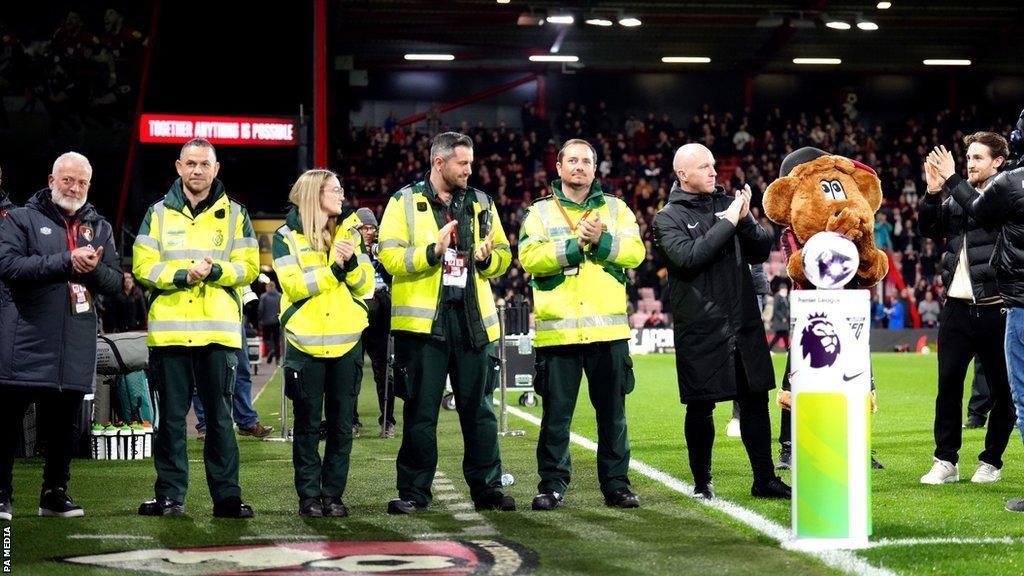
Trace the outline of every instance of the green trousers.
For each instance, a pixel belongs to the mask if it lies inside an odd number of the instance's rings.
[[[160,419],[153,450],[157,478],[154,493],[183,503],[187,491],[189,465],[186,444],[186,416],[191,406],[193,390],[197,392],[205,409],[207,426],[204,447],[204,459],[207,483],[214,502],[219,502],[229,497],[240,497],[239,474],[239,452],[233,428],[232,413],[232,399],[237,363],[236,349],[213,345],[198,347],[154,347],[150,349],[149,370],[151,383],[159,393],[158,402]]]
[[[438,455],[436,436],[439,410],[445,386],[446,376],[450,376],[464,443],[463,472],[473,500],[478,501],[495,492],[501,492],[501,464],[497,436],[497,422],[492,405],[494,363],[489,353],[492,345],[476,348],[471,345],[464,311],[460,309],[446,309],[438,321],[443,322],[445,340],[394,332],[396,395],[404,400],[402,444],[397,459],[397,487],[400,498],[426,505],[432,498],[431,486],[436,469]]]
[[[346,486],[352,445],[352,428],[354,407],[357,401],[362,372],[362,345],[358,344],[342,357],[325,359],[307,355],[289,345],[284,362],[285,393],[293,402],[294,419],[293,458],[295,487],[299,498],[342,497]],[[326,445],[322,462],[319,453],[321,415],[326,415],[327,430]]]
[[[538,487],[539,492],[565,492],[571,480],[572,466],[569,450],[570,430],[582,376],[585,372],[589,386],[589,396],[596,413],[598,436],[597,466],[601,491],[607,495],[630,484],[627,474],[630,460],[630,449],[625,412],[625,395],[632,390],[635,381],[627,340],[536,348],[535,392],[542,397],[543,414],[537,449],[537,457],[540,480]]]

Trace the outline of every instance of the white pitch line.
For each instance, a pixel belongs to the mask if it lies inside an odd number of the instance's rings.
[[[753,511],[717,497],[713,500],[693,499],[697,502],[721,512],[762,534],[780,542],[784,546],[789,541],[793,540],[791,530]],[[830,566],[858,576],[898,576],[895,572],[885,568],[874,566],[848,550],[831,550],[827,551],[810,551],[806,552]],[[635,459],[631,459],[630,468],[672,490],[692,498],[694,487],[684,481]],[[569,437],[572,442],[593,452],[597,452],[597,445],[594,441],[572,432]],[[517,408],[508,406],[508,412],[539,427],[541,419]]]
[[[938,537],[918,538],[896,539],[881,539],[877,541],[873,541],[869,543],[868,548],[902,546],[931,545],[968,545],[1001,544],[1011,545],[1024,543],[1024,538],[1020,537],[1007,537],[970,537],[966,538],[956,537]]]
[[[148,536],[128,534],[73,534],[67,536],[68,539],[85,540],[152,540],[153,536]]]

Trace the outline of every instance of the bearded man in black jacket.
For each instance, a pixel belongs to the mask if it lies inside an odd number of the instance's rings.
[[[71,457],[84,394],[92,392],[95,371],[97,322],[95,295],[112,295],[121,290],[123,281],[110,224],[86,201],[93,171],[86,157],[70,151],[55,160],[48,188],[38,191],[23,207],[10,210],[0,226],[0,279],[10,290],[0,303],[0,440],[0,519],[12,519],[12,472],[17,431],[29,403],[37,400],[42,420],[40,428],[46,441],[46,459],[38,510],[39,516],[60,517],[82,516],[85,512],[67,495]]]
[[[668,268],[675,337],[677,375],[681,402],[687,405],[684,430],[697,497],[714,498],[711,470],[711,458],[715,432],[712,415],[716,402],[735,399],[740,407],[740,433],[755,476],[751,491],[755,497],[790,498],[791,489],[774,474],[767,392],[775,387],[774,373],[749,266],[767,261],[773,239],[749,214],[750,186],[730,198],[717,183],[712,152],[700,144],[686,144],[678,150],[672,163],[678,181],[674,185],[666,205],[654,218],[656,249]]]
[[[919,221],[922,234],[938,242],[947,241],[942,258],[942,276],[946,298],[939,318],[938,351],[939,376],[934,425],[935,448],[933,468],[920,479],[922,484],[942,484],[959,481],[958,452],[962,443],[961,425],[964,384],[967,369],[972,359],[983,363],[993,402],[985,440],[985,450],[980,454],[977,469],[971,480],[974,484],[1000,481],[1004,455],[1016,418],[1009,387],[1003,346],[1006,322],[1006,306],[997,286],[996,277],[990,262],[1001,228],[983,225],[969,215],[951,195],[943,201],[942,192],[947,181],[939,175],[937,168],[925,163],[927,193],[919,207]],[[978,132],[966,137],[968,179],[949,183],[966,188],[965,193],[983,190],[996,175],[1008,156],[1008,145],[1003,136],[990,132]]]

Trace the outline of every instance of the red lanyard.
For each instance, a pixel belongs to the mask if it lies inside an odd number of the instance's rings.
[[[571,232],[575,232],[579,222],[587,218],[593,210],[591,209],[587,209],[580,218],[575,225],[573,223],[556,195],[553,196],[555,203],[569,227]]]
[[[77,248],[77,240],[79,228],[79,224],[76,217],[74,220],[69,220],[65,217],[65,221],[67,225],[66,230],[67,240],[69,249],[73,251]]]
[[[457,247],[458,241],[457,226],[451,230],[451,245]],[[447,208],[444,213],[446,219],[446,223],[449,223],[453,220]]]

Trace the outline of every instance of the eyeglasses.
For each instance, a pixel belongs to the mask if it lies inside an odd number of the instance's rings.
[[[331,189],[326,189],[326,188],[322,191],[325,193],[331,193],[339,196],[343,196],[345,191],[346,190],[342,187],[339,187]]]

